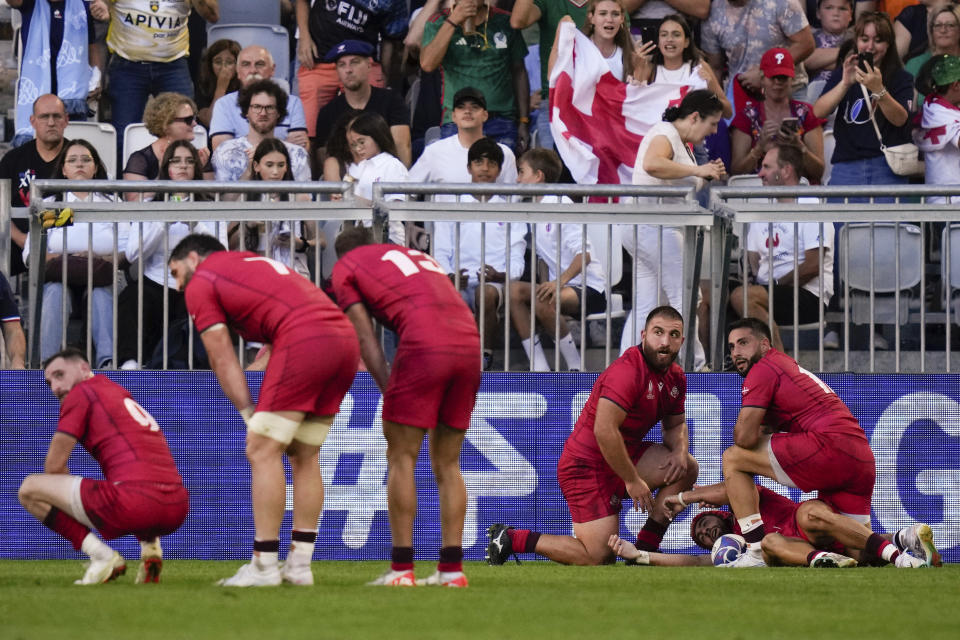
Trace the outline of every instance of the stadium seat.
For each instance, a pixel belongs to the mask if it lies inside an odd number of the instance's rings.
[[[65,138],[72,140],[77,139],[84,139],[91,143],[99,154],[106,168],[108,175],[111,179],[118,177],[116,163],[116,131],[110,123],[88,122],[70,122],[67,126],[64,133]]]
[[[243,47],[254,45],[261,45],[271,53],[276,66],[274,78],[283,80],[289,84],[291,63],[288,31],[283,27],[276,24],[236,24],[219,23],[209,25],[207,36],[208,42],[212,43],[220,39],[231,39],[239,43]],[[268,4],[262,2],[258,4]]]
[[[250,24],[273,25],[280,24],[281,20],[280,2],[241,0],[219,0],[219,24]]]
[[[424,135],[424,147],[428,146],[433,143],[441,139],[441,126],[432,126],[427,129]]]
[[[129,157],[133,152],[143,148],[155,141],[156,137],[149,133],[144,123],[132,123],[126,127],[124,134],[123,151],[123,166],[125,166]],[[197,124],[194,128],[195,137],[192,144],[197,148],[206,147],[208,143],[208,137],[207,130],[201,125]]]
[[[907,324],[911,290],[920,283],[923,267],[923,251],[920,228],[915,224],[899,223],[899,283],[896,259],[896,244],[898,235],[895,223],[873,223],[873,273],[872,277],[870,259],[871,233],[870,223],[850,223],[842,226],[836,243],[841,254],[846,253],[848,257],[840,260],[838,266],[842,288],[837,293],[843,297],[843,282],[850,285],[850,312],[852,321],[857,324],[868,324],[871,318],[869,293],[872,281],[875,294],[873,321],[877,324],[895,324],[897,319],[896,292],[900,291],[899,318],[901,324]]]

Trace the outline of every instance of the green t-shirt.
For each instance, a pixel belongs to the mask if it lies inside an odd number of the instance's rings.
[[[512,67],[515,62],[522,65],[528,50],[520,33],[510,26],[510,14],[495,8],[489,10],[488,20],[477,28],[478,34],[468,36],[457,26],[441,64],[443,76],[443,124],[451,121],[453,96],[461,89],[469,86],[480,90],[484,95],[490,117],[504,117],[516,120],[517,114],[516,98],[514,93]],[[436,15],[425,25],[423,43],[424,47],[435,38],[449,11]]]
[[[541,11],[541,16],[538,22],[540,33],[539,45],[541,76],[541,94],[544,99],[548,97],[549,86],[548,67],[549,56],[554,43],[557,26],[562,18],[566,15],[570,15],[579,29],[586,21],[588,0],[534,0],[534,5]]]

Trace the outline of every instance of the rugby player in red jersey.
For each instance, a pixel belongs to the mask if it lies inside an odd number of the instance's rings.
[[[886,563],[880,555],[870,559],[863,554],[872,532],[857,521],[837,513],[821,500],[809,500],[799,503],[766,488],[758,485],[759,507],[767,532],[761,544],[766,565],[823,567],[828,568],[857,566],[857,561]],[[911,568],[941,565],[940,555],[933,543],[933,534],[929,525],[918,523],[901,529],[894,534],[881,534],[881,538],[894,542],[901,552],[894,562],[898,568]],[[609,540],[610,547],[630,564],[641,564],[655,566],[691,566],[712,564],[710,555],[648,553],[637,549],[629,542],[614,535]],[[728,511],[711,510],[699,513],[691,522],[690,536],[698,546],[709,551],[718,537],[731,533],[742,533],[734,515]],[[693,503],[714,507],[729,503],[723,482],[694,489],[666,498],[664,509],[673,518]]]
[[[635,508],[648,512],[648,517],[636,540],[642,550],[656,551],[670,523],[662,508],[665,497],[691,488],[698,475],[698,464],[688,451],[688,431],[685,419],[686,378],[675,361],[683,341],[683,318],[671,306],[660,306],[649,312],[639,345],[628,350],[599,376],[558,461],[557,478],[571,514],[575,537],[545,534],[498,524],[489,527],[488,563],[502,564],[514,553],[536,553],[563,564],[594,565],[614,562],[615,555],[608,545],[609,536],[618,533],[622,498],[631,497]],[[648,431],[661,421],[663,445],[643,440]],[[650,492],[659,489],[655,500]]]
[[[754,318],[744,318],[732,324],[728,334],[729,347],[734,365],[743,377],[742,404],[733,432],[734,444],[723,453],[723,474],[731,508],[748,543],[748,551],[737,560],[736,567],[762,566],[761,541],[765,534],[754,477],[760,475],[805,492],[818,491],[818,498],[837,512],[850,517],[869,528],[871,501],[875,479],[875,460],[865,433],[848,408],[827,385],[788,356],[771,347],[769,330],[766,324]],[[896,562],[897,548],[874,533],[866,545],[867,556],[878,555],[890,562]]]
[[[286,582],[301,585],[314,584],[310,567],[323,500],[323,486],[318,454],[341,403],[354,379],[359,356],[356,336],[348,320],[330,299],[308,280],[277,261],[247,252],[229,252],[212,236],[191,233],[174,248],[169,261],[171,273],[185,295],[186,304],[223,391],[243,417],[247,427],[246,454],[251,467],[251,486],[255,533],[252,560],[231,577],[218,582],[223,586],[271,586]],[[270,343],[270,352],[256,408],[231,339],[230,328],[247,340]],[[286,484],[282,455],[290,460],[293,480],[293,527],[290,551],[281,570],[278,562],[279,530],[284,515]]]
[[[458,460],[480,383],[482,363],[478,330],[471,312],[442,269],[428,254],[394,245],[373,244],[369,229],[357,226],[338,235],[335,245],[339,259],[332,272],[333,288],[338,303],[354,325],[365,365],[383,394],[383,429],[387,444],[388,476],[387,493],[392,542],[391,567],[370,585],[414,586],[413,529],[417,498],[414,471],[424,435],[428,434],[431,463],[438,487],[442,539],[437,573],[415,583],[465,588],[469,584],[462,570],[462,540],[467,496]],[[372,317],[398,334],[399,344],[391,371],[373,327]]]
[[[75,550],[81,550],[92,559],[84,575],[74,584],[87,585],[107,582],[125,573],[125,559],[91,532],[94,528],[106,541],[132,534],[140,541],[142,562],[136,578],[136,582],[158,582],[162,565],[160,537],[175,532],[184,521],[189,509],[189,498],[166,441],[155,419],[137,403],[125,389],[103,376],[94,376],[83,353],[71,348],[55,353],[43,365],[46,382],[61,404],[58,427],[50,442],[44,463],[44,473],[28,475],[19,488],[19,500],[26,509],[46,526],[71,542]],[[100,465],[104,480],[96,480],[69,474],[68,458],[78,441]]]

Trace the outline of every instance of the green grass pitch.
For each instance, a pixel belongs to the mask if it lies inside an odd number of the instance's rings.
[[[88,588],[71,585],[83,572],[79,561],[0,561],[0,636],[3,640],[172,639],[418,638],[551,639],[563,638],[700,639],[842,638],[846,640],[888,638],[960,638],[960,625],[955,617],[960,599],[960,569],[955,565],[925,570],[898,570],[891,567],[838,570],[788,569],[719,570],[714,568],[564,567],[540,561],[492,567],[477,562],[465,565],[472,586],[463,590],[424,587],[400,589],[363,586],[387,567],[385,562],[314,562],[317,586],[227,590],[213,586],[215,580],[232,574],[240,562],[167,560],[160,585],[133,585],[136,562],[128,562],[128,574],[109,584]],[[434,570],[433,563],[419,562],[416,573],[425,577]]]

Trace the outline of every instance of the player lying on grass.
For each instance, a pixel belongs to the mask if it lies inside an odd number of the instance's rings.
[[[75,349],[65,349],[49,358],[44,364],[45,381],[61,404],[58,427],[50,442],[44,463],[44,472],[27,476],[19,488],[18,497],[23,507],[49,528],[71,542],[75,550],[81,550],[92,559],[85,573],[75,584],[86,585],[107,582],[125,573],[126,565],[123,557],[90,531],[95,528],[105,540],[111,540],[126,535],[135,535],[140,542],[142,562],[135,582],[158,582],[162,564],[162,553],[159,538],[177,530],[186,518],[189,507],[189,498],[164,437],[155,419],[136,402],[126,390],[103,376],[95,376],[83,354]],[[78,440],[98,464],[105,479],[96,480],[69,474],[68,459]]]
[[[894,534],[876,534],[851,518],[838,514],[821,500],[810,500],[798,503],[758,485],[759,509],[769,531],[761,541],[765,563],[772,566],[853,567],[860,561],[884,564],[889,562],[900,568],[911,568],[941,565],[940,555],[934,546],[932,531],[928,525],[920,523],[900,529]],[[710,565],[710,555],[694,555],[649,553],[637,550],[633,544],[614,535],[607,542],[617,555],[635,564],[649,564],[655,566],[677,566]],[[709,550],[720,535],[741,532],[734,515],[727,511],[712,510],[698,514],[691,523],[691,538],[699,547]],[[664,502],[664,508],[673,518],[693,503],[711,506],[729,504],[723,482],[668,496]]]

